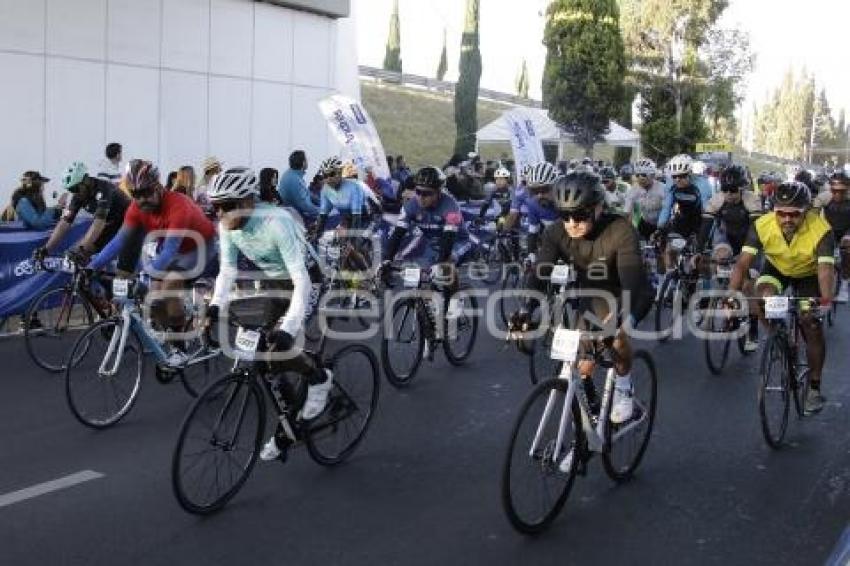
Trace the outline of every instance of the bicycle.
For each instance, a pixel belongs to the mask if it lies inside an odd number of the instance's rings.
[[[384,323],[388,325],[381,343],[381,360],[387,380],[396,388],[408,387],[416,375],[423,359],[433,362],[435,350],[441,346],[449,363],[456,366],[463,365],[472,353],[478,329],[477,300],[473,295],[465,292],[469,288],[462,284],[450,299],[445,315],[441,312],[443,291],[432,282],[427,271],[417,266],[402,267],[390,266],[390,272],[403,273],[403,284],[406,289],[418,292],[393,301],[391,315]],[[401,360],[395,355],[402,351]],[[462,341],[462,334],[468,337]]]
[[[787,295],[764,297],[765,318],[768,324],[768,333],[760,365],[760,381],[758,400],[762,432],[766,442],[772,448],[777,449],[782,447],[787,429],[791,399],[793,398],[795,410],[799,418],[806,416],[805,403],[809,387],[809,369],[807,360],[800,345],[804,343],[799,319],[801,315],[814,316],[819,320],[819,316],[811,312],[811,299]]]
[[[501,294],[499,300],[499,313],[505,329],[509,328],[510,319],[511,315],[522,307],[522,295],[517,292],[523,290],[526,283],[535,266],[535,259],[532,254],[525,254],[523,258],[517,262],[511,263],[506,267],[500,290]]]
[[[37,269],[53,273],[62,273],[71,277],[61,287],[48,290],[35,298],[26,311],[22,322],[26,349],[30,357],[37,366],[52,373],[59,373],[65,369],[64,360],[69,348],[81,332],[89,328],[95,321],[95,316],[99,319],[108,318],[112,313],[111,305],[105,297],[100,297],[91,290],[91,273],[75,262],[68,256],[47,258],[37,263]]]
[[[559,375],[537,385],[523,403],[513,426],[502,470],[501,497],[503,508],[512,526],[523,534],[536,534],[547,528],[564,507],[577,475],[586,475],[588,462],[594,453],[601,454],[605,471],[612,480],[621,484],[631,478],[644,456],[653,428],[657,402],[657,378],[653,360],[647,352],[638,349],[633,355],[632,378],[635,408],[631,420],[617,425],[610,421],[613,404],[616,353],[612,349],[613,339],[586,339],[587,333],[559,328],[553,338],[552,357],[563,363]],[[579,362],[590,362],[593,366],[591,373],[605,370],[604,390],[598,405],[594,402],[596,387],[590,376],[584,380],[578,373]],[[578,355],[583,342],[584,352]]]
[[[180,367],[167,366],[168,351],[142,317],[142,306],[147,290],[143,281],[139,278],[133,281],[115,278],[112,285],[113,299],[118,308],[118,315],[97,322],[79,337],[67,356],[65,366],[65,390],[67,403],[74,417],[85,426],[97,429],[109,428],[117,423],[129,413],[137,399],[145,366],[145,354],[150,351],[156,363],[156,379],[162,383],[168,383],[178,377],[189,395],[195,397],[204,387],[212,374],[218,372],[217,363],[222,350],[209,344],[204,333],[197,328],[184,343],[185,361]],[[201,306],[206,300],[203,296],[209,288],[203,280],[193,283],[190,304],[186,306],[190,320],[199,323]]]
[[[732,341],[736,341],[739,353],[743,356],[749,355],[745,348],[746,338],[750,322],[749,317],[733,317],[728,315],[728,310],[725,306],[725,299],[721,292],[727,290],[732,271],[731,260],[716,262],[715,269],[714,286],[717,296],[711,296],[708,300],[707,308],[702,314],[702,330],[711,336],[703,338],[704,350],[706,362],[711,373],[715,375],[721,374],[728,360]]]
[[[510,232],[497,232],[496,222],[488,222],[481,226],[471,225],[470,230],[470,238],[476,246],[470,268],[475,269],[476,277],[488,285],[493,285],[503,278],[505,266],[518,261],[519,257],[518,234]]]
[[[667,244],[673,252],[677,254],[676,267],[664,275],[656,298],[655,327],[658,341],[664,343],[671,337],[673,325],[687,307],[691,298],[696,291],[700,276],[699,272],[691,267],[691,260],[695,257],[706,253],[694,251],[695,241],[693,237],[687,240],[675,234],[670,234]]]
[[[235,340],[237,355],[233,369],[225,376],[211,384],[196,400],[183,420],[173,454],[171,469],[173,491],[180,506],[190,514],[207,515],[222,509],[244,485],[251,473],[261,450],[266,420],[266,398],[271,400],[276,413],[280,433],[293,445],[304,444],[311,458],[321,466],[335,466],[348,459],[362,441],[376,410],[379,391],[378,365],[372,350],[361,344],[347,345],[326,359],[324,352],[325,336],[320,340],[317,351],[305,351],[319,366],[333,370],[333,384],[325,410],[316,418],[305,422],[295,418],[306,397],[306,381],[302,376],[286,372],[273,382],[273,365],[257,356],[266,350],[267,331],[260,326],[248,327],[231,316],[230,324],[238,328]],[[343,437],[351,430],[351,437]]]

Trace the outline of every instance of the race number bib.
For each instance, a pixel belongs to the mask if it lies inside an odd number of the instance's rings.
[[[258,347],[260,339],[260,333],[257,331],[250,330],[240,327],[237,332],[235,340],[235,346],[237,350],[244,353],[253,355],[256,351]]]
[[[766,318],[771,320],[782,319],[787,316],[789,308],[789,297],[784,296],[765,297],[765,314]]]
[[[551,283],[555,285],[567,285],[573,281],[573,272],[570,266],[565,264],[554,265],[551,275]]]
[[[727,265],[718,265],[716,269],[716,277],[723,280],[731,278],[732,267]]]
[[[417,267],[410,267],[404,269],[403,276],[404,286],[410,288],[414,288],[418,287],[421,279],[421,269]]]
[[[129,289],[129,280],[125,279],[115,278],[113,281],[112,287],[113,295],[116,297],[127,297]]]
[[[565,362],[571,362],[575,361],[577,356],[580,342],[580,332],[563,328],[557,328],[554,334],[552,343],[551,356],[552,359]]]

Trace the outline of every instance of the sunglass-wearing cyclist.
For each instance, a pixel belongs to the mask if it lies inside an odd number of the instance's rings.
[[[648,239],[657,231],[660,212],[663,204],[665,192],[664,186],[656,179],[658,169],[654,161],[650,159],[641,159],[634,165],[634,179],[635,183],[626,194],[623,211],[627,218],[632,219],[642,238]]]
[[[830,305],[834,295],[834,256],[835,238],[830,225],[813,209],[809,188],[800,181],[783,182],[776,190],[774,209],[753,223],[731,277],[729,288],[733,291],[742,289],[745,278],[759,253],[764,254],[764,268],[755,285],[755,295],[761,297],[782,294],[790,285],[796,297],[819,298],[822,309]],[[823,330],[820,323],[810,312],[800,318],[810,371],[810,391],[805,403],[806,412],[818,412],[824,407],[825,400],[821,393],[821,378],[826,354]],[[755,301],[752,306],[763,320],[761,301]]]

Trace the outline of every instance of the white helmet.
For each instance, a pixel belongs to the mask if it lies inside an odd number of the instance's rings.
[[[530,186],[540,186],[553,184],[558,177],[558,171],[555,166],[548,162],[543,161],[532,165],[527,177],[527,184]]]
[[[236,167],[228,169],[224,172],[217,175],[213,178],[208,194],[209,199],[213,202],[217,202],[227,200],[243,199],[258,194],[258,177],[252,169],[244,167]]]
[[[667,170],[671,175],[692,174],[692,169],[693,160],[688,154],[679,154],[670,159],[667,165]]]
[[[506,168],[502,166],[497,169],[494,173],[494,179],[498,179],[501,178],[506,179],[510,179],[511,175],[510,171]]]
[[[707,167],[703,161],[693,161],[691,168],[694,175],[704,175]]]
[[[654,161],[648,158],[645,158],[638,160],[634,167],[634,173],[638,175],[644,175],[655,176],[657,172],[657,167]]]

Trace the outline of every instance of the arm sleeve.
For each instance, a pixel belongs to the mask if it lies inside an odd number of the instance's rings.
[[[35,209],[27,198],[21,198],[18,203],[16,208],[16,212],[18,216],[30,229],[43,230],[53,225],[55,218],[54,209],[48,208],[41,214]]]
[[[658,221],[659,228],[665,227],[669,220],[671,215],[674,201],[672,190],[666,190],[664,194],[664,198]]]
[[[150,265],[154,271],[165,271],[178,253],[184,238],[177,236],[168,236],[164,241],[161,247],[159,254],[151,261]]]
[[[643,319],[649,311],[652,305],[652,297],[645,273],[642,255],[640,251],[638,235],[630,225],[624,224],[616,233],[616,240],[614,244],[617,254],[616,261],[622,296],[629,298],[621,303],[621,317],[632,316],[634,324]],[[625,312],[625,306],[629,307],[628,312]]]
[[[700,228],[697,234],[697,250],[704,250],[711,234],[715,221],[715,217],[710,214],[703,214],[701,222]]]
[[[763,246],[757,232],[754,224],[751,224],[743,246],[742,251],[754,256],[757,255]]]
[[[136,271],[144,244],[146,233],[142,227],[133,227],[128,229],[119,253],[118,255],[117,268],[122,271],[132,272]]]
[[[559,252],[555,235],[557,230],[553,229],[549,229],[544,232],[540,239],[540,245],[537,251],[537,264],[530,274],[527,284],[528,289],[544,292],[547,279],[551,276],[552,267],[559,258]]]
[[[835,236],[833,231],[829,231],[821,239],[816,248],[817,258],[818,264],[825,263],[834,264],[835,260],[834,256],[835,250]]]
[[[87,267],[95,270],[100,269],[115,258],[121,250],[125,241],[128,237],[129,228],[121,228],[118,232],[99,253],[92,258]]]
[[[216,306],[221,306],[225,300],[237,278],[237,259],[238,251],[232,241],[227,230],[221,230],[219,235],[220,257],[220,269],[215,281],[213,295],[210,304]]]
[[[292,295],[289,306],[281,322],[280,329],[293,336],[297,335],[303,326],[310,295],[311,285],[310,279],[307,271],[304,253],[303,235],[296,234],[296,227],[293,225],[288,227],[284,226],[275,231],[277,238],[276,243],[293,284]]]

